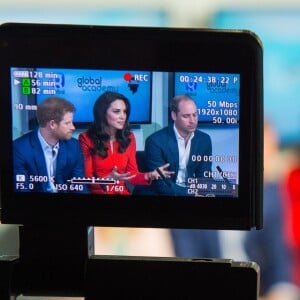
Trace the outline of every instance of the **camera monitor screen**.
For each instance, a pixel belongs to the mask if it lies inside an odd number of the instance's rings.
[[[262,125],[261,45],[255,34],[244,31],[216,31],[143,28],[70,26],[23,24],[7,24],[1,27],[1,72],[3,76],[1,97],[2,101],[1,124],[5,155],[1,156],[1,178],[2,220],[6,223],[35,224],[49,224],[74,223],[83,225],[185,228],[221,228],[247,229],[261,227]]]

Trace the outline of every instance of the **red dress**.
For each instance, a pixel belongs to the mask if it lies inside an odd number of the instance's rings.
[[[145,173],[139,172],[136,161],[136,141],[133,133],[130,134],[131,141],[125,152],[121,153],[118,152],[119,144],[118,140],[113,142],[112,147],[108,146],[108,154],[106,158],[104,158],[99,155],[95,155],[91,154],[91,151],[94,147],[94,143],[85,131],[79,135],[79,141],[83,152],[85,168],[85,176],[89,178],[95,177],[104,178],[108,178],[116,165],[118,173],[125,173],[130,172],[130,175],[136,174],[136,176],[128,181],[131,185],[147,185],[152,182],[145,179]],[[118,194],[129,195],[130,193],[126,186],[124,181],[120,181],[115,184],[106,184],[102,185],[98,184],[90,184],[89,189],[91,193],[104,194]]]

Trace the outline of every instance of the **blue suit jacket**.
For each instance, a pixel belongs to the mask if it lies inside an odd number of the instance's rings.
[[[168,163],[171,163],[169,169],[175,172],[173,176],[168,180],[168,186],[164,181],[160,180],[154,181],[152,184],[152,189],[155,189],[157,193],[161,195],[165,194],[170,195],[186,195],[186,191],[179,189],[175,182],[176,180],[179,168],[179,152],[175,133],[173,128],[173,124],[152,134],[146,139],[145,148],[146,163],[149,171],[152,171],[156,168]],[[212,156],[212,146],[211,139],[209,135],[197,129],[191,142],[190,157],[187,166],[187,178],[204,178],[204,171],[211,171],[211,162],[207,162],[199,161],[199,157],[208,156]]]
[[[13,142],[14,175],[14,180],[16,180],[16,175],[25,175],[25,185],[27,188],[30,180],[30,175],[47,176],[47,170],[44,155],[38,136],[37,131],[32,131],[20,137]],[[68,179],[75,177],[84,177],[84,165],[82,152],[79,143],[74,137],[69,140],[59,141],[59,150],[57,158],[57,165],[55,177],[55,182],[58,184],[66,184]],[[48,182],[33,181],[34,189],[30,191],[41,192],[47,192]],[[72,192],[69,189],[68,192]],[[28,189],[24,191],[29,191]]]

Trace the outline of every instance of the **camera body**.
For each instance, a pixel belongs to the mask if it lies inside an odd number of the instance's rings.
[[[159,295],[167,299],[179,295],[190,297],[198,292],[198,282],[204,283],[201,292],[207,293],[214,299],[222,297],[256,299],[259,285],[259,268],[256,264],[214,259],[192,259],[94,256],[92,246],[92,226],[178,228],[219,229],[235,229],[246,230],[262,228],[263,103],[262,72],[262,45],[257,36],[250,31],[169,28],[125,27],[34,24],[10,24],[0,26],[0,48],[1,100],[0,121],[2,148],[0,159],[1,175],[1,223],[20,224],[20,258],[0,260],[0,275],[10,279],[3,282],[6,300],[13,294],[38,295],[85,296],[87,300],[98,299],[100,292],[132,299],[151,299]],[[71,101],[76,108],[73,121],[76,130],[73,135],[73,142],[93,123],[93,107],[97,98],[108,90],[127,96],[130,103],[131,138],[136,140],[135,159],[140,173],[154,171],[148,167],[154,152],[150,142],[166,128],[172,128],[176,113],[169,111],[169,100],[182,94],[193,99],[196,105],[195,116],[198,120],[192,141],[188,166],[207,165],[201,177],[194,173],[186,176],[185,195],[174,193],[174,182],[165,176],[159,165],[153,166],[160,178],[145,185],[122,185],[113,177],[97,176],[72,176],[61,182],[52,181],[51,176],[37,168],[44,159],[36,144],[32,149],[29,142],[23,144],[19,142],[34,134],[38,136],[36,109],[46,98],[57,97]],[[156,141],[162,152],[172,152],[176,147],[172,139],[159,137]],[[178,155],[166,161],[175,174]],[[193,148],[193,140],[200,134],[205,141]],[[21,171],[18,164],[26,154],[28,158]],[[103,188],[107,192],[97,193],[92,191],[95,186]],[[75,151],[65,150],[65,159]],[[55,192],[46,189],[51,182]],[[159,184],[163,189],[152,191]],[[64,166],[64,172],[71,168]]]
[[[0,31],[0,71],[2,75],[0,126],[2,130],[3,153],[1,157],[1,175],[2,223],[48,225],[72,224],[87,226],[112,226],[180,228],[245,229],[262,228],[262,125],[263,121],[262,62],[262,46],[257,36],[250,31],[167,28],[110,27],[32,24],[3,24]],[[13,141],[37,127],[36,118],[36,106],[46,98],[52,96],[65,98],[74,104],[76,110],[74,114],[75,138],[93,122],[93,106],[98,96],[107,90],[116,91],[125,95],[132,104],[129,120],[136,142],[138,168],[142,171],[146,137],[173,123],[169,109],[169,100],[178,94],[185,94],[194,99],[197,106],[198,122],[197,131],[202,131],[210,137],[212,150],[209,154],[202,153],[201,145],[191,155],[191,164],[202,162],[210,165],[203,178],[195,177],[186,177],[187,195],[183,196],[172,193],[169,185],[165,185],[165,193],[148,194],[147,189],[139,193],[121,194],[123,187],[109,178],[95,177],[72,177],[56,186],[56,193],[50,193],[37,188],[50,180],[43,173],[16,170],[14,153],[15,149]],[[91,186],[99,184],[110,190],[109,194],[96,194],[83,191]],[[31,150],[22,148],[22,153]],[[169,168],[174,171],[174,164]],[[158,144],[166,141],[158,140]]]

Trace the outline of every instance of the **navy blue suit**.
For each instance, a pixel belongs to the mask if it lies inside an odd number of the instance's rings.
[[[43,151],[39,140],[37,131],[32,131],[20,137],[13,142],[14,158],[14,180],[16,180],[16,175],[25,175],[25,186],[27,189],[30,180],[30,176],[47,176],[47,170]],[[82,152],[78,140],[72,138],[69,140],[64,140],[59,142],[59,149],[57,159],[57,164],[55,178],[55,184],[67,184],[67,180],[76,177],[84,177],[84,165]],[[35,181],[33,183],[34,188],[23,190],[24,191],[46,192],[48,187],[48,181],[43,182]],[[72,192],[69,189],[68,192]]]
[[[291,262],[289,254],[283,238],[283,233],[281,200],[279,197],[278,184],[269,183],[264,185],[264,229],[247,231],[245,239],[244,248],[249,260],[259,263],[261,273],[260,278],[261,294],[265,294],[272,285],[283,282],[291,282]],[[174,229],[171,232],[176,256],[181,257],[216,258],[222,258],[220,241],[218,235],[218,231],[214,230],[196,230]],[[225,257],[228,258],[235,258],[233,257]]]
[[[168,181],[168,186],[163,180],[157,180],[152,183],[152,187],[159,195],[179,195],[183,196],[187,194],[186,189],[183,189],[176,185],[176,180],[179,167],[179,153],[178,146],[173,126],[173,124],[152,134],[146,139],[145,148],[146,163],[149,171],[151,171],[167,163],[171,163],[169,169],[175,172]],[[187,166],[187,178],[204,178],[204,171],[211,171],[211,161],[203,162],[203,156],[212,156],[212,146],[211,139],[209,135],[199,130],[195,130],[193,139],[191,141],[191,145],[190,154]],[[199,157],[202,157],[202,161],[200,161]]]

